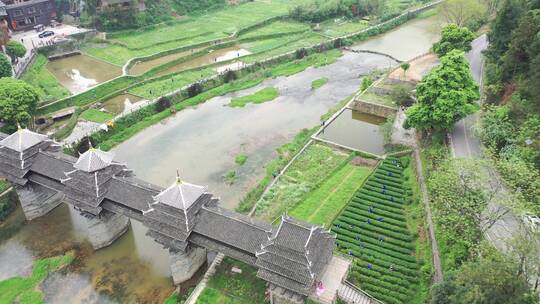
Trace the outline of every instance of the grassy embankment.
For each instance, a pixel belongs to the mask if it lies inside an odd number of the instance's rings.
[[[228,304],[241,304],[264,303],[265,299],[266,282],[256,277],[257,268],[236,260],[226,257],[218,267],[215,273],[208,282],[207,286],[197,300],[197,304],[213,304],[217,303]],[[231,272],[232,266],[242,270],[241,274]]]
[[[46,56],[38,53],[31,66],[22,74],[21,79],[34,86],[37,90],[40,96],[40,100],[43,102],[47,102],[64,98],[70,95],[70,92],[60,84],[56,78],[46,68],[46,64],[49,62]]]
[[[41,259],[34,262],[31,275],[28,277],[14,277],[0,282],[0,304],[17,303],[23,303],[32,304],[43,303],[43,294],[39,289],[39,285],[47,278],[50,273],[58,270],[70,264],[74,258],[74,254],[70,252],[63,256]]]
[[[328,82],[328,78],[324,78],[317,79],[313,81],[312,81],[311,85],[312,89],[316,90],[317,89],[323,86]]]
[[[228,105],[231,107],[243,107],[250,103],[259,104],[274,100],[276,98],[279,96],[279,92],[276,88],[272,87],[268,87],[261,90],[253,94],[241,97],[232,98]]]

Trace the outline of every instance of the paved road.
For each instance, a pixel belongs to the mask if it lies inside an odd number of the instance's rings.
[[[482,149],[482,145],[474,130],[479,120],[479,113],[476,113],[463,119],[457,123],[451,135],[453,152],[454,157],[474,157],[479,158],[483,157]],[[496,247],[501,250],[506,250],[506,242],[514,234],[522,229],[522,222],[515,214],[508,212],[497,221],[486,233],[486,238]],[[488,45],[487,36],[483,34],[472,43],[473,48],[467,55],[471,68],[472,76],[478,83],[482,83],[483,63],[482,51],[486,49]],[[492,169],[488,169],[493,180],[490,183],[492,188],[496,188],[501,187],[497,173]],[[495,210],[499,207],[494,206],[490,206],[490,210]]]

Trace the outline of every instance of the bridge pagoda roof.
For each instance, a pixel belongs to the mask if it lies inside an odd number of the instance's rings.
[[[19,130],[3,139],[0,141],[0,145],[4,147],[8,148],[17,152],[22,152],[40,143],[50,139],[46,135],[38,134],[40,133],[33,132],[27,129],[19,129]]]
[[[95,148],[90,148],[89,150],[82,154],[74,165],[75,168],[85,172],[91,173],[102,169],[107,167],[113,163],[114,154],[110,152],[106,152]]]
[[[182,210],[187,211],[199,198],[203,194],[207,191],[206,187],[196,185],[185,182],[177,178],[177,181],[169,187],[154,197],[155,203],[161,203]]]
[[[266,242],[262,244],[260,251],[256,253],[257,257],[256,265],[260,267],[258,276],[270,282],[282,287],[290,289],[301,294],[308,295],[316,279],[319,279],[331,256],[334,243],[334,237],[320,226],[317,226],[291,218],[287,215],[283,215],[280,225],[269,234]]]

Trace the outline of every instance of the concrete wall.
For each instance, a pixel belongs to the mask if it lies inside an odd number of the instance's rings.
[[[386,118],[397,112],[397,109],[382,105],[364,101],[360,100],[355,100],[350,104],[350,108],[356,111],[366,113],[377,116]]]

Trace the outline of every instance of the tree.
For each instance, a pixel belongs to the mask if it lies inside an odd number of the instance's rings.
[[[421,81],[417,87],[417,103],[407,110],[407,125],[413,127],[430,131],[435,130],[439,130],[444,131],[452,129],[455,123],[466,116],[474,112],[479,107],[473,102],[479,99],[479,90],[470,73],[469,65],[464,56],[464,52],[457,50],[453,50],[445,56],[441,58],[441,64],[435,68]]]
[[[6,45],[6,52],[11,58],[12,62],[16,61],[16,58],[21,58],[25,55],[27,50],[25,46],[22,44],[16,41],[10,40]]]
[[[433,45],[433,50],[441,57],[445,55],[452,50],[457,49],[466,52],[470,51],[472,48],[471,44],[475,37],[473,33],[469,29],[465,27],[461,27],[455,24],[450,24],[442,30],[441,40],[437,42]]]
[[[409,62],[405,62],[400,65],[400,66],[403,71],[403,75],[405,76],[407,71],[410,67],[410,63]]]
[[[467,26],[479,19],[483,17],[486,13],[486,7],[477,0],[447,0],[440,4],[438,9],[440,14],[445,20],[448,23],[452,23],[462,27]]]
[[[512,32],[517,26],[521,15],[525,9],[526,5],[525,0],[505,0],[500,10],[491,25],[491,30],[488,34],[488,38],[490,45],[487,52],[487,55],[494,60],[498,61],[502,59],[502,55],[507,51],[511,37]]]
[[[537,35],[540,30],[540,17],[536,17],[537,14],[532,11],[524,15],[520,20],[517,28],[512,32],[509,47],[504,56],[504,62],[501,68],[501,76],[503,81],[508,81],[516,76],[526,74],[528,71],[531,60],[539,53],[540,47],[540,40]]]
[[[532,284],[534,292],[538,291],[540,283],[540,232],[531,230],[526,227],[521,232],[516,234],[508,243],[507,246],[510,250],[509,251],[510,256],[518,263],[518,272],[516,276],[523,279]]]
[[[516,129],[510,118],[510,110],[509,106],[501,106],[497,107],[489,107],[485,112],[483,118],[480,132],[480,136],[484,144],[489,148],[493,149],[497,153],[505,146],[513,142]]]
[[[30,85],[23,81],[10,78],[0,78],[0,116],[9,128],[15,130],[18,122],[23,126],[27,126],[31,120],[31,117],[37,106],[39,100],[39,96],[36,90]]]
[[[6,56],[1,53],[0,54],[0,78],[5,77],[11,77],[12,75],[12,67],[10,61]]]
[[[432,294],[431,304],[530,304],[537,303],[538,299],[531,292],[527,281],[521,276],[517,276],[519,269],[519,264],[511,257],[503,254],[493,249],[488,249],[477,260],[468,262],[459,269],[448,276],[444,283],[434,286]]]
[[[478,159],[450,159],[440,165],[435,173],[431,175],[428,181],[428,185],[430,192],[430,197],[437,225],[444,231],[444,239],[451,250],[448,261],[458,265],[470,258],[471,254],[483,238],[484,233],[490,228],[516,204],[514,196],[506,192],[498,185],[492,185],[489,173],[489,163]]]

